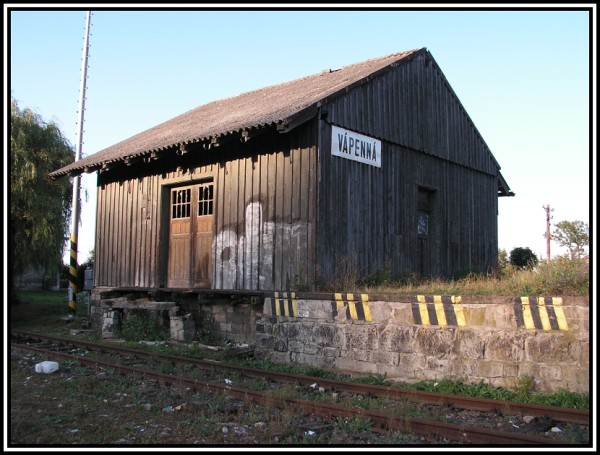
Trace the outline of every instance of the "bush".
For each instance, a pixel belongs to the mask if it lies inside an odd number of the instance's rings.
[[[163,341],[168,340],[170,335],[168,329],[160,326],[154,321],[150,320],[147,316],[132,310],[123,320],[121,326],[119,336],[128,341],[141,341],[145,340],[158,341]]]
[[[517,247],[512,250],[510,254],[509,262],[520,269],[530,269],[534,268],[538,264],[538,260],[537,256],[528,248]]]

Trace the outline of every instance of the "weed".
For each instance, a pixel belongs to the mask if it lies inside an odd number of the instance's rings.
[[[175,370],[175,366],[170,362],[161,362],[158,368],[159,372],[163,374],[172,374]]]
[[[391,381],[387,380],[387,374],[382,375],[373,375],[358,377],[355,380],[357,383],[373,385],[386,386],[390,385]]]
[[[515,388],[516,395],[518,399],[522,401],[525,400],[532,395],[535,387],[535,380],[533,377],[526,375],[527,376],[522,376],[518,378]]]
[[[118,335],[127,341],[138,341],[147,340],[162,341],[170,339],[170,335],[167,329],[163,327],[143,316],[132,311],[122,322]]]
[[[373,424],[372,419],[366,419],[360,416],[355,416],[351,417],[337,417],[334,421],[334,426],[340,430],[348,433],[355,434],[370,430]]]

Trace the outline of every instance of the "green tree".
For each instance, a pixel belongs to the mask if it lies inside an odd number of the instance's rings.
[[[17,102],[11,96],[10,151],[11,166],[10,171],[10,212],[11,288],[14,288],[14,278],[30,266],[50,272],[59,270],[68,235],[71,212],[72,185],[69,179],[51,180],[48,173],[73,162],[75,156],[74,149],[54,122],[45,123],[40,116],[29,109],[20,109]]]
[[[552,239],[562,246],[567,247],[571,259],[581,258],[585,251],[585,249],[589,244],[589,228],[587,223],[577,220],[575,221],[561,221],[555,225],[555,229],[552,234]]]
[[[498,268],[501,270],[505,270],[509,263],[508,254],[505,249],[500,249],[498,253]]]
[[[538,259],[536,255],[532,251],[530,248],[516,247],[510,253],[509,262],[513,265],[521,269],[532,268],[538,263]]]

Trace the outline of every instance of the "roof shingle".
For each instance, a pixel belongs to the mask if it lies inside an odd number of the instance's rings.
[[[335,70],[327,70],[295,80],[244,93],[237,96],[219,100],[200,106],[98,152],[83,158],[49,174],[54,179],[68,174],[77,175],[84,171],[94,171],[104,164],[124,160],[129,157],[137,157],[183,144],[201,141],[239,131],[276,124],[285,125],[304,111],[334,96],[354,84],[358,83],[402,59],[427,50],[422,48],[364,61]]]

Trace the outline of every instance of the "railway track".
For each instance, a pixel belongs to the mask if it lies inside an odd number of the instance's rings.
[[[356,397],[375,398],[385,401],[387,408],[390,403],[413,402],[422,407],[427,406],[454,410],[467,410],[500,416],[515,414],[537,416],[571,425],[589,425],[589,411],[465,397],[382,386],[360,384],[299,375],[275,372],[226,364],[215,361],[155,353],[44,335],[13,331],[13,348],[36,352],[41,355],[75,361],[90,368],[101,369],[111,369],[123,375],[135,375],[153,379],[159,382],[216,394],[221,394],[254,403],[288,407],[328,419],[339,417],[352,417],[358,415],[373,422],[373,431],[392,429],[423,435],[430,440],[447,440],[462,444],[529,445],[562,445],[568,443],[560,439],[518,432],[499,431],[475,425],[455,424],[432,419],[410,417],[399,414],[397,405],[389,407],[385,412],[356,405]],[[308,399],[284,397],[273,393],[273,384],[295,384],[308,393]],[[244,386],[245,382],[242,378],[255,379],[269,385],[266,390],[253,390],[253,386]],[[160,373],[158,365],[183,366],[173,374]],[[191,367],[197,376],[201,370],[204,376],[198,380],[189,376]],[[330,397],[336,396],[337,400],[322,400],[323,396]],[[235,386],[227,377],[235,377]],[[78,351],[95,354],[81,355]]]

